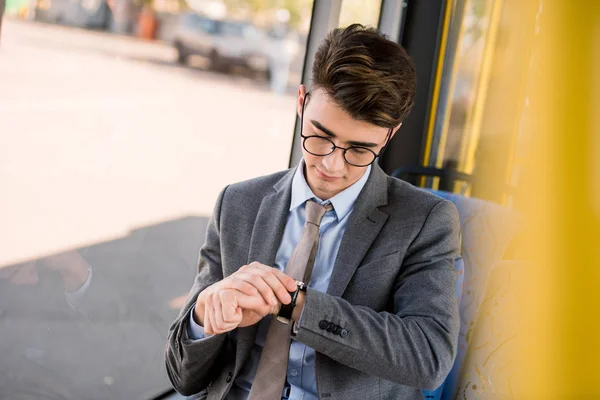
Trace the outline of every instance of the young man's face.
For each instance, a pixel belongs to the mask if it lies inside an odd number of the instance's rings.
[[[346,148],[354,144],[361,143],[378,154],[384,146],[389,132],[388,128],[381,127],[362,121],[357,121],[344,111],[322,90],[318,89],[310,93],[304,112],[303,129],[303,136],[319,135],[332,140],[335,145]],[[309,153],[302,147],[303,155],[305,162],[305,177],[309,186],[315,195],[323,200],[329,199],[358,181],[366,171],[367,167],[356,167],[345,162],[342,149],[338,149],[326,156],[316,156]],[[302,106],[306,91],[302,84],[298,91],[298,115],[302,116]],[[392,136],[396,131],[399,126],[394,128]]]

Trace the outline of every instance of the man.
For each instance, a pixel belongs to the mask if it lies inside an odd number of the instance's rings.
[[[434,389],[445,379],[455,357],[459,324],[453,263],[459,252],[457,211],[452,204],[401,181],[387,176],[375,162],[402,124],[414,101],[415,71],[406,51],[374,30],[356,25],[332,31],[316,53],[312,74],[312,94],[300,85],[297,106],[302,121],[303,159],[298,168],[228,186],[219,197],[207,230],[206,242],[200,252],[198,273],[185,306],[171,327],[166,350],[167,373],[176,390],[187,396],[198,392],[210,399],[423,399],[422,389]]]

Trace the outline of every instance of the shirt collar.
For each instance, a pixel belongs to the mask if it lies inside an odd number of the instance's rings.
[[[324,201],[315,196],[307,183],[303,172],[305,163],[302,159],[297,168],[292,183],[292,189],[290,207],[290,211],[303,204],[307,201],[314,198],[321,204],[325,204],[329,202],[332,204],[338,220],[343,219],[352,209],[355,202],[369,177],[372,166],[369,165],[362,177],[352,185],[336,195],[327,201]]]

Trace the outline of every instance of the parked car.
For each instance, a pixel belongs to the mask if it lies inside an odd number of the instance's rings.
[[[179,63],[185,64],[191,55],[200,55],[208,58],[212,69],[220,71],[229,71],[234,67],[243,67],[268,79],[270,75],[271,53],[270,39],[254,25],[248,22],[228,21],[216,20],[193,13],[187,13],[180,17],[174,36],[173,43],[178,55],[177,59]]]
[[[176,27],[173,39],[173,43],[178,55],[177,61],[182,64],[186,63],[190,55],[199,55],[209,57],[213,48],[213,43],[217,30],[217,22],[211,19],[192,13],[187,13],[180,16]]]
[[[39,2],[31,2],[34,6],[34,10],[32,18],[39,21],[91,29],[99,29],[104,30],[110,25],[111,14],[106,0],[54,0],[50,2],[43,3]]]

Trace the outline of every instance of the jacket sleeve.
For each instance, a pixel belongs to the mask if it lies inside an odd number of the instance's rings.
[[[220,362],[224,357],[220,357],[228,343],[227,334],[214,335],[201,340],[194,340],[188,336],[189,315],[196,302],[198,294],[212,284],[223,279],[220,245],[220,218],[223,200],[227,187],[219,195],[213,214],[210,219],[208,224],[205,243],[200,251],[198,265],[198,272],[185,304],[176,319],[170,327],[166,347],[166,367],[169,378],[173,386],[180,394],[188,396],[199,392],[207,387],[222,368]]]
[[[456,296],[454,262],[459,253],[459,219],[455,206],[450,202],[444,200],[432,208],[420,232],[408,248],[396,279],[390,302],[393,306],[393,312],[377,312],[367,307],[353,305],[344,299],[308,289],[297,335],[295,339],[338,362],[363,372],[405,385],[431,390],[436,388],[442,383],[452,366],[456,355],[459,324],[458,304]],[[319,326],[324,319],[338,325],[346,331],[334,334]]]

